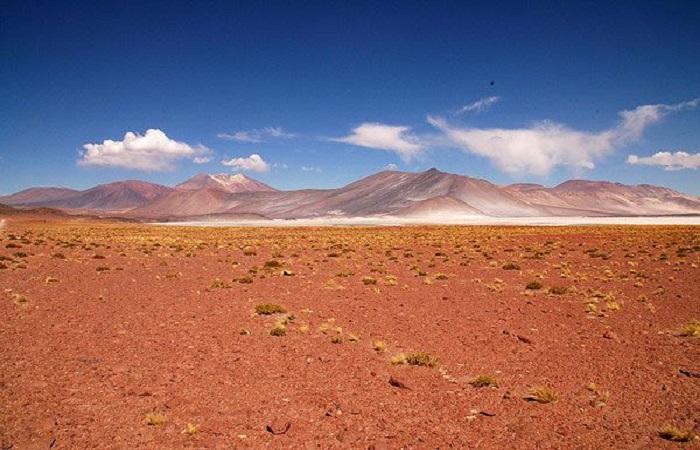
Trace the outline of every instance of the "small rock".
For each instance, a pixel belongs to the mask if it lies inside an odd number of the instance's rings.
[[[410,389],[409,387],[399,380],[391,376],[389,379],[389,384],[394,387],[396,387],[402,389]]]
[[[528,344],[533,344],[533,340],[525,336],[519,335],[517,335],[518,342],[519,341]]]
[[[679,373],[687,377],[696,378],[700,378],[700,373],[699,371],[695,371],[684,369],[679,369]]]
[[[287,433],[291,427],[291,422],[287,422],[283,425],[280,423],[274,422],[276,423],[268,424],[266,427],[266,431],[274,435],[279,435]]]
[[[603,335],[604,338],[609,339],[614,341],[619,342],[619,338],[617,334],[615,332],[608,330]]]

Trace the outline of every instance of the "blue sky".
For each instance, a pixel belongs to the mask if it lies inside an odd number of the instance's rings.
[[[416,171],[432,167],[502,183],[527,181],[552,185],[573,177],[663,185],[700,195],[700,106],[696,100],[700,95],[700,8],[697,2],[547,2],[525,5],[520,2],[305,2],[301,4],[274,2],[22,2],[4,2],[0,19],[0,194],[35,185],[58,185],[82,188],[119,179],[134,178],[172,185],[196,173],[243,172],[279,188],[336,187],[387,167]]]

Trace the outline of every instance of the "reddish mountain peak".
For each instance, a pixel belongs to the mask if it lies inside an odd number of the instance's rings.
[[[111,195],[128,192],[139,196],[147,200],[154,199],[166,194],[173,189],[162,185],[161,185],[138,180],[125,180],[99,185],[84,192],[87,194],[94,194],[99,193],[105,195]]]
[[[554,189],[559,190],[583,190],[600,188],[604,188],[616,186],[624,186],[623,184],[606,181],[598,181],[579,179],[571,179],[573,180],[568,180],[554,187]]]
[[[60,199],[68,198],[79,193],[79,191],[67,188],[59,187],[32,187],[7,196],[0,197],[0,203],[13,204],[28,204],[45,202]]]
[[[275,189],[261,182],[251,178],[243,174],[212,174],[200,173],[180,184],[175,188],[181,190],[216,189],[231,193],[244,192],[275,191]]]

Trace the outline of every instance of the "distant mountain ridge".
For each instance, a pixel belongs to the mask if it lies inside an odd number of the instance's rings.
[[[423,172],[382,171],[336,189],[313,189],[281,191],[241,174],[199,174],[173,187],[132,180],[101,185],[82,191],[60,188],[33,188],[0,198],[0,203],[22,207],[51,207],[73,212],[92,212],[153,220],[173,220],[191,218],[232,218],[293,219],[327,217],[372,217],[383,216],[415,218],[474,216],[511,217],[584,216],[643,216],[700,214],[700,197],[688,195],[663,187],[644,184],[632,186],[604,181],[569,180],[551,188],[536,184],[522,183],[499,186],[484,180],[431,169]]]

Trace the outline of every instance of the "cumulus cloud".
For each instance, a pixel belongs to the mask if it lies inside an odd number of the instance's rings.
[[[388,163],[390,164],[385,165],[382,170],[389,171],[395,171],[399,170],[399,166],[393,163]]]
[[[548,174],[555,166],[566,166],[577,169],[593,169],[595,162],[616,149],[640,139],[647,127],[659,121],[671,113],[696,108],[700,102],[700,98],[691,101],[670,105],[661,104],[640,106],[632,110],[619,112],[620,120],[616,126],[600,132],[574,130],[562,124],[548,121],[536,123],[532,127],[515,129],[493,128],[470,128],[450,125],[444,118],[428,116],[428,122],[444,133],[450,144],[468,152],[489,158],[497,168],[509,173],[527,173],[541,176]]]
[[[640,157],[636,155],[629,155],[627,159],[627,163],[633,165],[661,166],[666,170],[677,170],[688,169],[697,170],[700,166],[700,153],[691,154],[684,151],[668,152],[670,151],[662,151],[647,157]]]
[[[245,131],[239,131],[232,133],[221,133],[216,136],[223,139],[249,143],[261,143],[271,139],[291,139],[296,137],[296,134],[286,132],[282,127],[266,127],[264,128]]]
[[[420,143],[418,138],[414,135],[410,133],[410,127],[402,126],[395,126],[378,123],[364,123],[352,130],[352,133],[344,137],[331,139],[332,141],[345,143],[358,146],[395,152],[405,161],[410,161],[424,150],[424,145]]]
[[[491,97],[486,97],[479,100],[470,104],[464,106],[457,111],[458,114],[461,113],[473,112],[478,114],[479,113],[486,110],[499,101],[500,101],[500,97],[496,96],[489,96]]]
[[[127,132],[121,141],[105,140],[100,144],[96,143],[84,144],[78,164],[82,166],[92,166],[117,167],[147,171],[159,171],[172,169],[176,161],[182,159],[188,159],[209,153],[210,150],[202,146],[192,146],[183,142],[179,142],[169,138],[164,132],[158,129],[148,129],[144,135],[132,132]]]
[[[270,165],[262,159],[264,158],[257,154],[252,154],[248,157],[244,158],[240,157],[222,161],[221,163],[226,166],[232,167],[232,170],[245,171],[266,172],[270,170]]]
[[[212,159],[212,157],[208,156],[196,156],[198,157],[194,157],[192,161],[196,164],[204,164],[209,163]]]
[[[318,172],[318,173],[322,172],[321,168],[316,166],[306,166],[302,165],[301,168],[302,171],[307,172]]]

